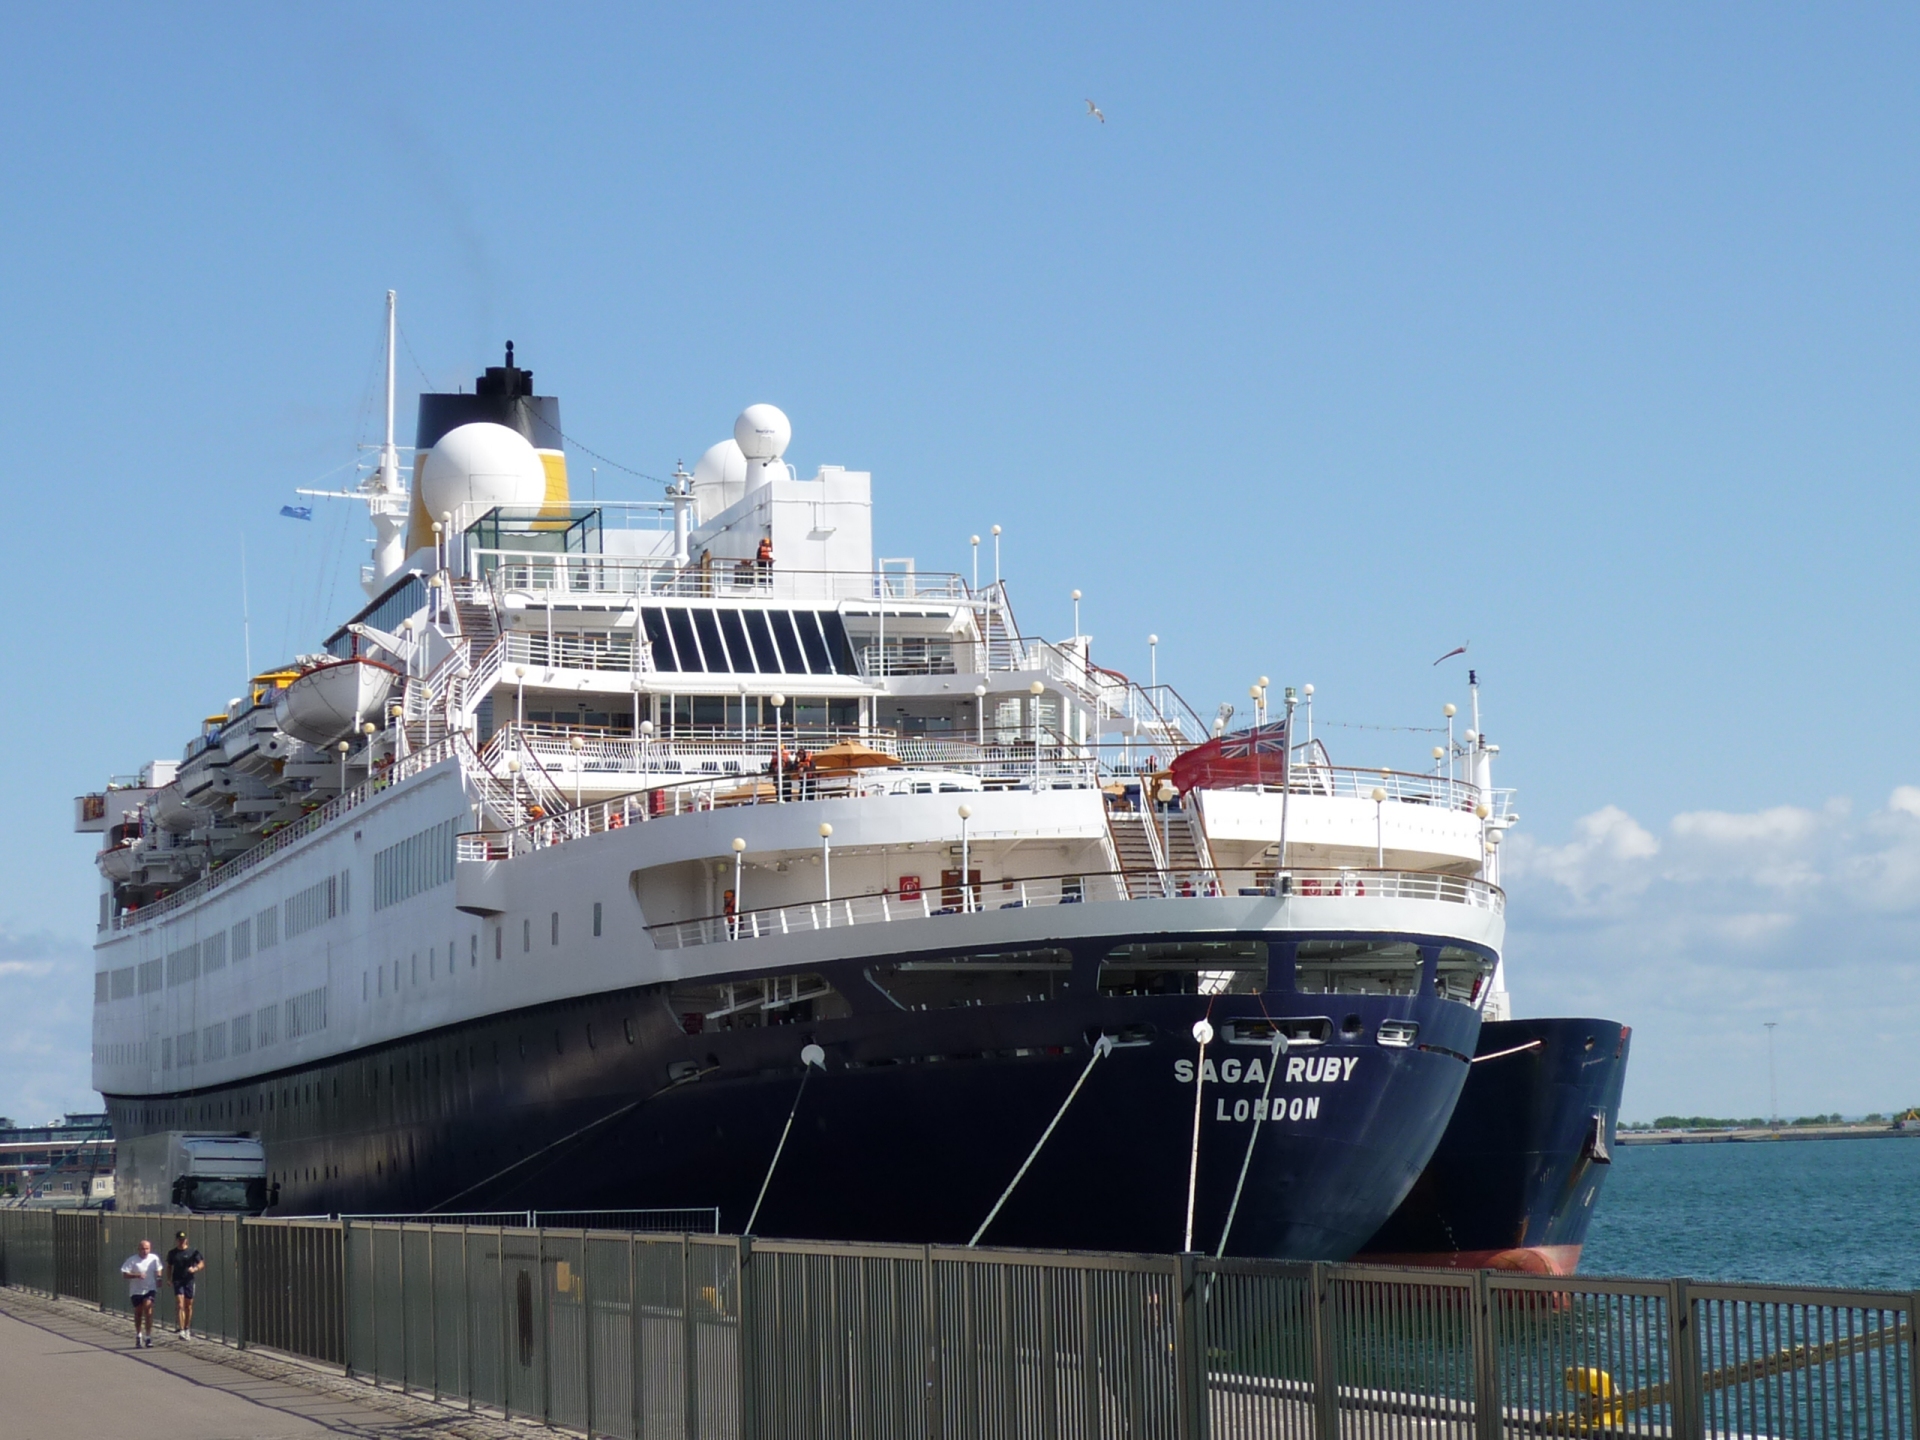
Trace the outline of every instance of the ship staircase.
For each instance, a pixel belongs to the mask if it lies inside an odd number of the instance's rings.
[[[991,671],[1004,671],[1020,669],[1025,658],[1025,646],[1021,639],[1012,613],[1004,583],[999,583],[981,593],[985,599],[981,624],[987,655],[986,668]]]
[[[1165,864],[1172,893],[1179,895],[1207,895],[1219,893],[1218,883],[1197,810],[1188,805],[1157,818],[1166,854]]]
[[[1160,897],[1167,893],[1161,861],[1159,840],[1148,815],[1133,809],[1115,810],[1109,809],[1107,818],[1115,858],[1129,899]]]

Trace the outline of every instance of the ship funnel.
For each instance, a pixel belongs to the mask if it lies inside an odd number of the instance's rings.
[[[433,546],[432,523],[439,512],[428,507],[423,487],[431,450],[454,431],[480,422],[514,431],[539,459],[541,494],[531,502],[546,508],[564,507],[570,502],[558,398],[534,394],[533,373],[516,365],[514,343],[506,342],[504,364],[489,367],[476,380],[472,393],[422,393],[419,398],[411,510],[407,547],[409,554]],[[529,491],[517,456],[511,490],[516,504]]]

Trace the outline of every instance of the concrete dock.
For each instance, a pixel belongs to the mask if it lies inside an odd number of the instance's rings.
[[[0,1405],[6,1434],[17,1436],[112,1435],[130,1431],[182,1440],[321,1440],[325,1437],[458,1437],[462,1440],[496,1440],[503,1435],[526,1437],[527,1428],[384,1391],[275,1356],[238,1352],[214,1342],[177,1340],[171,1329],[156,1323],[154,1348],[134,1350],[130,1316],[101,1314],[81,1305],[0,1290]]]

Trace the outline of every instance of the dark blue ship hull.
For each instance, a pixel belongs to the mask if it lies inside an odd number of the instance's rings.
[[[1610,1161],[1629,1050],[1630,1030],[1616,1022],[1586,1017],[1488,1022],[1481,1029],[1472,1071],[1444,1137],[1411,1192],[1364,1248],[1364,1257],[1377,1262],[1465,1268],[1490,1267],[1538,1273],[1573,1273]]]
[[[1085,1071],[1085,1082],[985,1235],[982,1244],[1165,1252],[1185,1244],[1189,1165],[1200,1102],[1192,1248],[1216,1251],[1233,1208],[1228,1254],[1344,1260],[1383,1223],[1427,1164],[1466,1081],[1480,1022],[1476,1010],[1434,994],[1430,975],[1419,995],[1300,994],[1282,986],[1259,994],[1068,994],[1032,1003],[925,1010],[893,1008],[690,1034],[657,986],[613,992],[482,1020],[231,1087],[155,1099],[111,1097],[117,1134],[214,1126],[262,1135],[280,1214],[718,1207],[723,1230],[744,1230],[766,1184],[754,1230],[769,1236],[934,1243],[970,1240]],[[1270,1082],[1271,1044],[1250,1042],[1249,1028],[1298,1020],[1315,1038],[1292,1046]],[[1218,1033],[1202,1059],[1192,1026],[1205,1017]],[[809,1071],[800,1056],[809,1043],[822,1047],[825,1068]],[[769,1184],[768,1171],[790,1113],[794,1122]],[[852,968],[834,981],[843,994],[865,982]],[[1120,1042],[1088,1070],[1100,1035]],[[1416,1025],[1419,1044],[1393,1044]]]

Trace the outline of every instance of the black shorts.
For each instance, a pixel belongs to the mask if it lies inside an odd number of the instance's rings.
[[[154,1302],[156,1292],[148,1291],[130,1296],[130,1305],[137,1310],[145,1304]]]
[[[176,1297],[190,1300],[195,1298],[195,1283],[193,1279],[189,1279],[183,1282],[175,1283],[174,1288]]]

